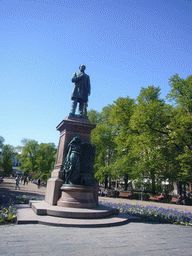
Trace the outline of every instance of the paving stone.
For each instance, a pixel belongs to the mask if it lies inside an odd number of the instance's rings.
[[[37,224],[29,225],[14,225],[0,226],[0,255],[59,255],[125,255],[162,255],[191,256],[192,248],[191,239],[192,231],[191,227],[163,224],[136,223],[132,222],[125,225],[119,226],[101,228],[57,227]]]

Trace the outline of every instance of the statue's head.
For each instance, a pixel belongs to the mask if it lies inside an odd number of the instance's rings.
[[[80,71],[84,72],[84,71],[86,68],[86,66],[82,64],[82,65],[79,66]]]
[[[81,137],[78,135],[77,135],[72,139],[75,141],[79,143],[81,142]]]

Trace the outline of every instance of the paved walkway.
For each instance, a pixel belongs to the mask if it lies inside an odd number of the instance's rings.
[[[20,183],[19,186],[20,186],[20,190],[15,190],[15,179],[8,178],[4,178],[4,180],[0,185],[0,193],[16,194],[19,195],[38,196],[37,197],[41,196],[45,196],[46,188],[47,187],[41,187],[39,190],[37,186],[37,185],[31,182],[28,183],[28,185],[24,185]]]
[[[111,255],[109,256],[118,255],[152,255],[157,255],[192,256],[192,242],[191,244],[192,231],[191,227],[164,224],[134,223],[130,223],[122,226],[99,228],[56,227],[37,224],[23,225],[8,225],[0,226],[0,255],[7,255],[20,256],[31,255],[42,256],[40,255],[53,256],[68,255],[72,256],[81,255]],[[22,193],[28,195],[44,195],[45,191],[45,188],[38,189],[33,183],[25,186],[21,185],[20,191],[14,191],[14,180],[5,179],[4,183],[0,183],[0,193],[4,191],[11,193]],[[131,200],[122,199],[125,202],[135,202]],[[101,198],[101,200],[113,200],[109,198]],[[114,201],[122,201],[119,199],[114,199]],[[180,209],[184,209],[182,205]]]
[[[39,256],[60,256],[65,255],[69,256],[90,255],[101,256],[99,255],[113,256],[122,255],[127,256],[131,255],[136,256],[146,255],[152,256],[156,255],[165,256],[192,256],[192,245],[191,241],[192,231],[191,227],[163,224],[135,223],[130,223],[122,226],[99,228],[56,227],[37,224],[29,225],[14,225],[0,226],[0,255],[24,256],[28,255]]]

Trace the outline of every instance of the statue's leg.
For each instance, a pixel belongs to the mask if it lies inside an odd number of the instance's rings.
[[[79,103],[79,111],[78,112],[80,116],[83,116],[83,109],[84,103],[85,102],[81,101]]]
[[[70,115],[75,115],[75,113],[77,105],[77,100],[73,100],[72,103]]]
[[[87,107],[88,105],[86,101],[83,106],[83,115],[86,116],[87,116]]]

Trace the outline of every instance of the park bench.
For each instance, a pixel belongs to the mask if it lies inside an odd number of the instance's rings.
[[[177,197],[172,197],[171,202],[172,203],[177,203],[178,199]]]
[[[129,198],[130,193],[126,192],[120,192],[119,197],[125,198]]]
[[[151,195],[150,196],[149,200],[154,201],[159,201],[157,202],[163,201],[166,199],[164,198],[159,198],[159,196]]]
[[[183,199],[180,199],[176,197],[173,197],[171,201],[171,203],[181,204],[182,205],[186,205],[184,204],[188,205],[190,202],[188,198],[185,199],[185,202],[183,202]]]

